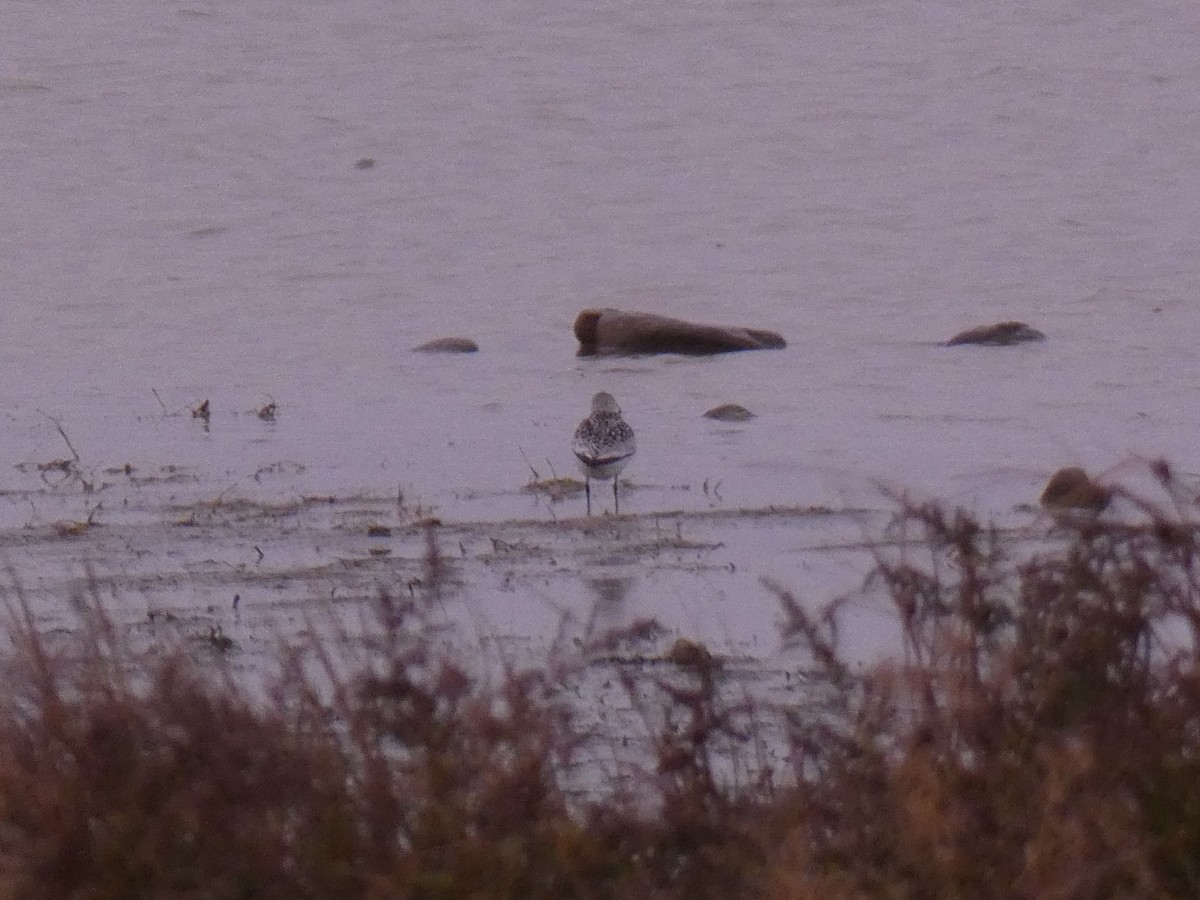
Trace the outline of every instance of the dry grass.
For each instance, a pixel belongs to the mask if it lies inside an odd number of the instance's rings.
[[[1195,655],[1200,631],[1200,594],[1195,578],[1196,530],[1183,522],[1160,519],[1140,528],[1084,521],[1070,532],[1061,550],[1019,563],[1009,561],[997,536],[967,516],[924,506],[905,510],[904,522],[922,533],[927,550],[921,559],[880,557],[876,575],[901,614],[905,659],[877,667],[863,678],[850,678],[827,631],[786,597],[794,638],[812,648],[838,690],[829,722],[794,721],[793,744],[802,753],[806,774],[783,803],[800,813],[769,876],[771,896],[791,896],[816,885],[824,896],[952,897],[1155,897],[1200,895],[1200,672]]]
[[[381,597],[369,644],[348,670],[329,647],[283,657],[269,701],[247,695],[234,678],[178,649],[137,658],[93,600],[81,603],[77,642],[52,648],[18,596],[10,604],[6,690],[0,698],[0,897],[383,898],[1195,897],[1200,894],[1200,603],[1195,574],[1196,532],[1176,514],[1138,527],[1082,521],[1037,559],[1012,560],[998,536],[964,514],[910,505],[898,520],[923,550],[880,550],[869,586],[891,599],[902,631],[904,654],[863,672],[848,665],[837,643],[838,607],[813,615],[780,588],[788,642],[807,650],[819,675],[806,701],[782,710],[754,704],[726,678],[719,660],[697,644],[678,643],[659,669],[631,669],[626,682],[653,734],[653,756],[631,791],[602,791],[585,801],[563,789],[563,774],[597,738],[579,731],[556,669],[516,672],[489,683],[427,641],[423,605],[452,587],[432,534],[420,597]],[[771,768],[765,742],[791,760],[791,772]]]

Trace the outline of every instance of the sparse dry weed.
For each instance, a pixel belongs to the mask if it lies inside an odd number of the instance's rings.
[[[965,514],[930,505],[908,505],[900,517],[902,527],[923,537],[922,552],[879,553],[873,580],[884,588],[902,625],[903,659],[878,665],[861,678],[851,678],[838,655],[834,634],[788,601],[790,639],[809,647],[835,687],[831,715],[821,720],[797,719],[791,734],[806,763],[789,799],[778,798],[797,818],[768,879],[767,896],[794,896],[801,889],[826,896],[951,897],[1185,897],[1200,894],[1200,673],[1195,656],[1200,634],[1200,590],[1195,577],[1196,530],[1186,520],[1158,517],[1137,527],[1082,519],[1061,535],[1062,543],[1030,559],[1013,562],[995,532]]]

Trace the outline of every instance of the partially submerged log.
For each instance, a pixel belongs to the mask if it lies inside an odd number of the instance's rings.
[[[959,333],[946,342],[945,346],[954,346],[968,344],[995,346],[1006,346],[1021,343],[1045,340],[1045,334],[1023,322],[1015,321],[1008,321],[989,325],[976,327]]]
[[[649,313],[627,312],[609,308],[597,309],[589,308],[582,311],[575,320],[574,333],[580,344],[579,355],[611,354],[622,355],[669,353],[704,355],[746,350],[786,348],[786,341],[776,332],[740,327],[699,324]]]

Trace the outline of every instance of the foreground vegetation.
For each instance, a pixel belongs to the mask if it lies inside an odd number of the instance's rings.
[[[179,649],[136,659],[96,603],[82,604],[79,644],[52,650],[17,597],[10,605],[6,690],[0,698],[0,897],[328,898],[1200,897],[1200,598],[1195,575],[1196,533],[1176,512],[1133,526],[1084,519],[1065,524],[1058,540],[1033,559],[1011,559],[1000,536],[964,514],[927,506],[905,508],[897,524],[908,539],[880,552],[867,586],[894,606],[904,652],[865,670],[850,665],[837,641],[838,605],[813,614],[779,586],[787,642],[811,662],[811,686],[795,707],[748,703],[704,647],[680,641],[659,667],[630,668],[626,684],[657,728],[645,770],[621,788],[569,792],[563,773],[607,736],[584,735],[562,695],[562,665],[485,681],[423,640],[421,600],[381,598],[374,638],[348,674],[319,648],[284,656],[268,703]],[[743,778],[730,778],[730,755],[753,755]],[[426,584],[438,584],[435,551]]]

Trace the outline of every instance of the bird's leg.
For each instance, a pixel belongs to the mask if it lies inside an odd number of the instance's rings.
[[[590,478],[585,475],[585,491],[587,514],[589,516],[591,515],[590,500]]]
[[[618,478],[614,475],[613,482],[614,504],[614,514],[619,515],[618,483]]]

